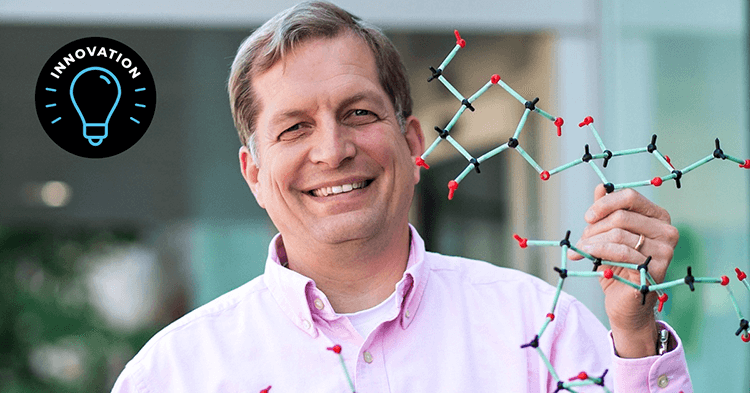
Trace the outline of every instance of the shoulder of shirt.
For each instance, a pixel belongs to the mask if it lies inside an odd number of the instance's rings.
[[[431,252],[427,252],[430,270],[435,273],[452,275],[466,284],[477,286],[497,284],[505,284],[498,286],[492,286],[499,288],[505,287],[505,285],[510,284],[515,287],[521,286],[547,294],[554,294],[556,288],[537,277],[519,270],[497,266],[485,261],[477,260],[461,257],[445,255]]]
[[[268,291],[268,290],[262,274],[252,280],[187,313],[161,330],[148,341],[131,361],[130,363],[138,363],[159,345],[160,342],[167,340],[173,335],[202,323],[221,316],[226,312],[230,312],[242,303],[254,300],[258,296]]]
[[[485,261],[471,259],[462,257],[442,255],[437,253],[428,252],[425,259],[432,274],[438,275],[449,281],[458,282],[463,287],[469,286],[484,299],[509,299],[513,302],[522,301],[533,310],[537,308],[546,310],[552,302],[556,292],[556,287],[537,277],[519,270],[497,266]],[[590,313],[582,303],[568,293],[561,290],[555,312],[563,321],[571,308],[575,308],[579,312]],[[563,328],[564,324],[558,323],[554,325],[556,332]]]

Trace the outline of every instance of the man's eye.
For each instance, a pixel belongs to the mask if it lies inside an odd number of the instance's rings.
[[[289,140],[294,139],[298,136],[299,132],[302,128],[301,124],[297,123],[281,132],[278,137],[279,140]]]
[[[369,124],[374,122],[379,119],[376,114],[371,111],[363,109],[356,109],[351,111],[344,121],[345,124],[352,126],[356,126]]]

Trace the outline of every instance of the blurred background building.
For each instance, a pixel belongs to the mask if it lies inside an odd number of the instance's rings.
[[[225,87],[229,68],[238,45],[258,25],[295,2],[165,0],[112,3],[95,1],[0,0],[0,392],[109,391],[121,368],[156,331],[187,312],[263,273],[268,242],[276,229],[256,203],[237,169],[239,142],[232,124]],[[430,142],[456,111],[458,104],[439,83],[427,83],[429,65],[437,67],[454,45],[453,29],[459,29],[467,42],[444,75],[465,95],[473,93],[495,73],[526,98],[540,97],[539,107],[567,120],[559,139],[551,123],[533,118],[522,133],[522,145],[547,169],[581,157],[583,144],[597,145],[590,133],[576,125],[590,115],[611,150],[646,146],[655,132],[661,149],[677,167],[683,167],[713,152],[713,138],[721,138],[725,152],[743,158],[750,157],[748,118],[748,4],[741,0],[700,1],[592,0],[517,2],[382,1],[374,4],[344,0],[336,4],[384,28],[399,48],[410,71],[415,107]],[[599,180],[590,168],[576,167],[545,182],[519,156],[508,151],[482,165],[482,175],[470,174],[449,203],[446,184],[464,168],[466,161],[445,144],[429,157],[412,211],[412,222],[419,228],[431,250],[477,258],[527,271],[554,283],[559,250],[518,249],[511,234],[540,239],[560,239],[569,228],[577,240],[586,224],[582,218]],[[157,87],[157,109],[148,133],[131,149],[115,157],[95,160],[76,157],[60,149],[45,135],[34,110],[34,86],[46,59],[66,43],[86,36],[106,36],[132,47],[149,65]],[[731,275],[735,266],[749,270],[750,173],[728,162],[713,162],[684,177],[680,191],[672,184],[639,190],[669,210],[682,235],[668,279],[680,278],[689,264],[697,275]],[[723,288],[704,285],[692,293],[684,286],[673,289],[662,317],[675,326],[684,342],[696,391],[744,391],[750,383],[749,347],[733,335],[737,319]],[[477,112],[463,114],[452,134],[473,153],[485,152],[511,137],[523,108],[497,87],[476,100]],[[616,183],[648,179],[665,172],[652,156],[613,159],[605,173]],[[599,284],[593,280],[570,279],[564,289],[580,299],[606,323]],[[750,312],[750,295],[733,282],[744,314]]]

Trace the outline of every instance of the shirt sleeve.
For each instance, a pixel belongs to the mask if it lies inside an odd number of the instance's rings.
[[[657,321],[660,325],[668,330],[671,336],[675,340],[676,344],[674,349],[662,355],[633,359],[622,358],[616,355],[613,340],[610,333],[611,353],[613,364],[615,391],[622,392],[667,393],[693,393],[692,383],[690,378],[683,347],[681,341],[672,327],[662,321]]]

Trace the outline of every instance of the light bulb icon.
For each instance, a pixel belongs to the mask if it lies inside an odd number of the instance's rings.
[[[71,100],[83,124],[83,135],[92,146],[99,146],[108,135],[109,122],[119,102],[122,95],[122,91],[120,83],[116,76],[110,71],[101,67],[88,67],[79,72],[73,79],[70,86],[70,94]],[[96,71],[100,72],[96,81],[92,85],[94,89],[89,89],[79,93],[79,100],[77,101],[74,95],[74,87],[81,76],[87,73]],[[107,90],[111,90],[112,87],[116,87],[117,93],[116,98],[110,108],[106,103],[111,102],[105,99],[107,96]],[[79,106],[78,101],[93,105],[86,105],[86,117]],[[81,97],[81,93],[89,97]],[[106,114],[106,119],[101,120]]]

